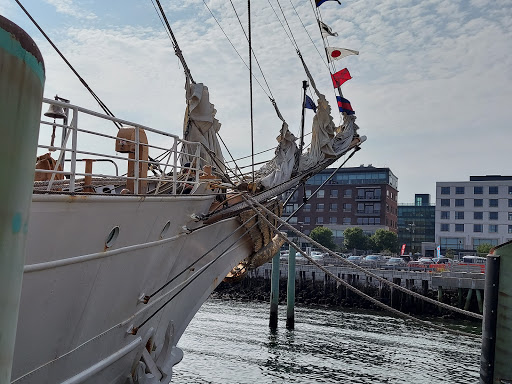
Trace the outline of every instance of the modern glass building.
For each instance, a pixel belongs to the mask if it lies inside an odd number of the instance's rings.
[[[436,233],[435,238],[436,244],[440,245],[442,254],[449,249],[456,251],[475,251],[479,244],[486,243],[497,245],[512,240],[512,176],[488,175],[490,176],[471,176],[469,181],[461,182],[436,182]]]
[[[405,243],[405,254],[412,253],[417,253],[421,252],[423,242],[435,242],[435,205],[430,204],[430,194],[416,194],[414,204],[402,204],[398,205],[398,239],[400,246]]]

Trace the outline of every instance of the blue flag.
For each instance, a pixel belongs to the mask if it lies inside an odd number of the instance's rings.
[[[318,7],[322,4],[327,1],[337,1],[339,5],[340,4],[341,5],[340,1],[338,0],[315,0],[316,7]]]
[[[313,109],[316,114],[316,112],[317,106],[316,106],[311,98],[307,95],[306,94],[305,107],[305,108],[312,109]]]

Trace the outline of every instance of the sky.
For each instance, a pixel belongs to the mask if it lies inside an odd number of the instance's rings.
[[[328,39],[328,46],[360,50],[359,56],[350,56],[336,62],[336,70],[348,68],[353,78],[341,87],[356,113],[360,134],[368,137],[361,150],[347,162],[347,166],[370,165],[389,168],[398,178],[398,203],[414,203],[414,193],[428,193],[435,199],[435,182],[469,180],[470,175],[512,175],[511,126],[512,112],[512,2],[508,0],[339,0],[326,2],[319,7],[321,18],[339,35]],[[116,116],[181,136],[185,104],[183,70],[150,0],[21,0],[23,4],[86,81]],[[305,0],[251,1],[251,40],[256,57],[263,71],[263,78],[253,57],[253,70],[258,81],[253,81],[254,149],[258,152],[274,147],[281,125],[267,95],[272,95],[291,130],[298,136],[301,117],[302,81],[307,79],[289,36],[281,26],[288,24],[320,92],[324,93],[335,112],[336,100],[325,59],[322,42],[311,3]],[[207,84],[222,127],[220,133],[235,158],[251,154],[249,72],[241,57],[248,63],[248,44],[232,6],[247,30],[248,1],[190,0],[183,2],[163,0],[162,4],[195,81]],[[51,98],[56,94],[86,108],[100,110],[93,99],[13,0],[3,0],[0,4],[0,13],[20,26],[32,36],[43,54],[47,74],[44,96]],[[310,132],[313,112],[306,110],[306,132]],[[212,12],[231,41],[228,41],[207,8]],[[269,160],[271,151],[257,157],[256,161]],[[334,122],[340,125],[340,115],[334,114]]]

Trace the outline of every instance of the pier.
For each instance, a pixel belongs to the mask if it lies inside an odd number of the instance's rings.
[[[450,271],[425,270],[421,271],[407,269],[395,270],[372,268],[368,270],[389,281],[423,295],[451,305],[482,314],[485,279],[485,274],[480,272],[480,268],[464,266]],[[295,269],[295,301],[300,304],[314,304],[350,307],[373,308],[369,303],[347,290],[326,273],[308,262],[297,259]],[[409,313],[442,315],[448,315],[447,311],[438,308],[401,292],[395,292],[386,285],[357,269],[343,265],[327,259],[323,263],[325,268],[333,274],[382,302]],[[217,294],[224,294],[250,300],[268,300],[272,278],[272,263],[267,263],[249,273],[243,281],[233,286],[224,283],[218,290]],[[290,288],[288,262],[282,261],[278,264],[274,263],[278,269],[278,274],[274,274],[274,303],[286,304],[287,292]]]

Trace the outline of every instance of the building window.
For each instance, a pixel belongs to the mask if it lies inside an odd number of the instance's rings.
[[[474,212],[474,219],[477,220],[483,220],[483,212]]]
[[[304,207],[304,212],[310,212],[311,210],[311,204],[305,204]]]
[[[483,232],[483,225],[481,224],[474,224],[473,227],[473,232]]]
[[[510,211],[508,214],[508,220],[511,221],[512,221],[512,214]]]
[[[304,217],[304,224],[310,224],[311,221],[309,216],[305,216],[307,217]]]
[[[512,207],[512,199],[508,199],[508,207]]]
[[[489,194],[498,194],[498,186],[489,186]]]
[[[456,187],[456,194],[464,194],[465,192],[465,187],[461,186],[463,187]]]
[[[497,233],[498,231],[498,225],[491,224],[490,226],[489,224],[489,233]]]
[[[349,217],[344,217],[343,220],[343,224],[348,225],[352,224],[351,223],[351,218]]]
[[[289,204],[285,206],[285,210],[284,210],[286,214],[290,214],[293,213],[293,204]]]
[[[317,203],[316,206],[316,211],[319,212],[323,212],[324,210],[324,204],[322,203]]]
[[[455,206],[458,207],[464,207],[464,199],[455,199]]]
[[[449,207],[450,205],[450,199],[441,199],[441,206]]]
[[[473,247],[476,248],[480,245],[485,243],[490,244],[493,246],[499,245],[498,244],[498,239],[486,239],[474,238],[473,241]]]
[[[508,233],[512,233],[512,225],[508,225]]]
[[[333,198],[338,198],[338,190],[336,189],[332,189],[330,192],[330,197]]]
[[[489,199],[489,207],[498,207],[498,199]]]
[[[441,187],[441,194],[444,195],[449,195],[450,193],[450,187]]]
[[[463,220],[464,218],[464,211],[456,211],[455,214],[455,219],[458,220]]]
[[[449,230],[449,224],[441,224],[440,228],[441,232],[448,232]]]
[[[351,189],[348,189],[344,190],[344,197],[347,198],[351,198],[352,196],[352,191]]]
[[[483,194],[483,187],[481,186],[475,186],[474,189],[474,194]]]
[[[326,192],[322,189],[318,191],[317,196],[319,198],[324,198],[325,193]]]
[[[343,206],[343,211],[346,212],[351,212],[351,203],[344,203]]]
[[[306,196],[307,198],[311,197],[312,191],[310,189],[306,189]]]
[[[455,224],[455,231],[458,232],[464,232],[464,224]]]
[[[290,218],[289,223],[292,224],[297,224],[297,218],[298,217],[294,216]]]
[[[441,219],[450,219],[450,211],[441,211]]]
[[[330,212],[337,212],[337,203],[331,203],[330,202],[329,207]]]
[[[380,218],[375,218],[375,223],[376,225],[380,225]]]
[[[323,217],[317,217],[316,220],[316,224],[323,224]]]
[[[498,212],[489,212],[489,220],[498,220]]]
[[[483,207],[483,199],[474,199],[474,207]]]
[[[329,219],[329,223],[332,224],[336,224],[337,222],[337,217],[330,217]]]
[[[508,194],[512,194],[512,186],[509,186],[508,189]]]

